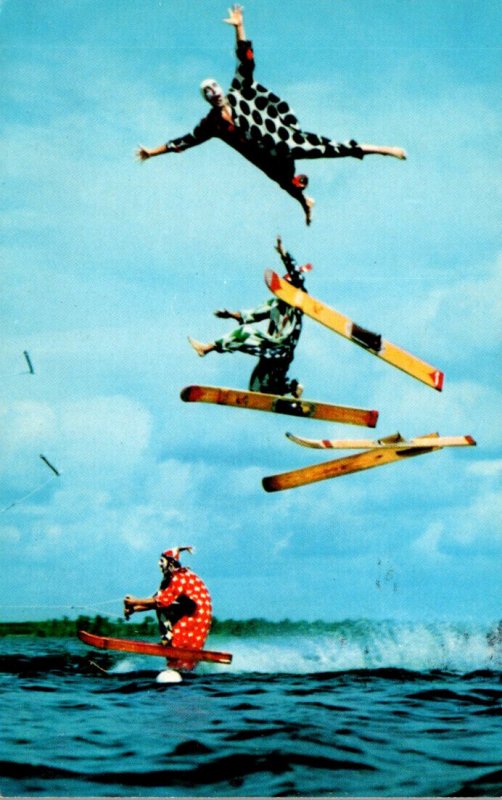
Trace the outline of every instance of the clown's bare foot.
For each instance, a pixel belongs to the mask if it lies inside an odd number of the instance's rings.
[[[375,154],[394,157],[400,160],[406,160],[407,156],[405,151],[403,148],[390,146],[379,146],[368,144],[357,145],[364,155]]]
[[[403,148],[395,147],[389,147],[387,153],[382,154],[394,157],[400,160],[406,160],[407,156],[406,152]]]
[[[188,340],[190,344],[200,357],[204,357],[207,353],[211,352],[214,348],[212,344],[206,344],[198,341],[188,336]]]

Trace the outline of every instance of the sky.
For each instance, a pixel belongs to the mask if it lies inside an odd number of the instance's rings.
[[[312,226],[305,227],[301,206],[220,140],[140,164],[133,158],[136,145],[155,146],[190,131],[208,110],[197,87],[208,76],[228,87],[235,69],[234,30],[223,22],[228,8],[215,0],[70,0],[3,0],[0,11],[2,73],[2,161],[1,446],[0,533],[2,569],[0,619],[9,621],[100,613],[119,617],[124,594],[151,595],[159,585],[158,555],[169,546],[195,545],[184,561],[208,583],[217,618],[457,620],[491,622],[501,618],[502,492],[500,349],[501,217],[499,156],[500,3],[467,0],[321,0],[314,4],[277,0],[247,0],[244,26],[255,47],[256,78],[291,103],[303,128],[337,139],[404,146],[407,161],[378,157],[302,162],[316,201]],[[180,390],[189,383],[246,388],[255,360],[243,354],[196,356],[186,337],[209,341],[231,329],[213,310],[251,308],[270,296],[263,280],[264,269],[282,267],[273,246],[278,233],[296,260],[314,264],[306,285],[311,294],[446,372],[444,390],[438,393],[306,318],[291,373],[303,382],[305,398],[380,410],[377,430],[180,401]],[[262,477],[331,459],[335,454],[301,448],[285,438],[286,430],[314,439],[401,435],[473,435],[478,447],[446,449],[398,464],[274,494],[262,491]],[[28,351],[35,371],[30,375],[23,352]],[[58,469],[57,477],[40,457],[41,453]]]

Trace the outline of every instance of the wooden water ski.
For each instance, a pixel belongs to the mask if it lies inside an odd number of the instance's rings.
[[[169,660],[177,660],[198,662],[202,661],[229,664],[232,660],[232,655],[228,653],[205,650],[197,650],[186,648],[169,647],[158,644],[138,641],[99,636],[80,630],[76,633],[80,640],[87,644],[100,649],[111,650],[163,657]]]
[[[219,387],[191,385],[184,388],[179,395],[184,402],[201,402],[263,411],[284,414],[301,418],[309,418],[355,425],[359,425],[374,428],[378,418],[378,411],[356,408],[263,393]]]
[[[361,327],[348,317],[333,309],[300,289],[294,287],[272,270],[268,269],[265,272],[265,281],[269,289],[279,298],[288,304],[300,309],[308,316],[397,368],[438,391],[442,391],[444,379],[444,372],[386,340],[380,335]]]
[[[404,438],[398,433],[377,440],[365,439],[312,439],[294,435],[286,432],[286,437],[295,443],[305,447],[317,449],[401,449],[422,448],[431,444],[435,447],[473,446],[477,444],[471,435],[439,437],[436,433],[431,443],[431,435],[409,439]]]
[[[330,461],[263,478],[262,483],[264,489],[268,492],[273,492],[297,487],[319,481],[365,470],[419,455],[429,453],[442,448],[439,435],[434,433],[418,438],[427,440],[426,445],[401,447],[398,443],[388,448],[373,448],[360,453],[351,455]],[[473,439],[466,444],[475,444]]]

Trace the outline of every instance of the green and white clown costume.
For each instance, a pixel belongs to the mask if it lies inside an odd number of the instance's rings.
[[[300,309],[292,307],[274,296],[255,308],[239,311],[243,324],[214,342],[216,353],[239,352],[258,357],[259,361],[251,376],[249,386],[250,390],[284,395],[295,392],[299,381],[289,379],[287,375],[301,333],[303,313]],[[281,258],[287,270],[285,277],[296,287],[304,289],[304,273],[312,268],[310,264],[299,266],[287,251]],[[265,332],[253,325],[266,320],[270,321]]]

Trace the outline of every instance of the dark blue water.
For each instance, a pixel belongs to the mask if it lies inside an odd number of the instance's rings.
[[[502,649],[481,630],[373,625],[346,624],[342,635],[303,632],[294,637],[263,635],[241,640],[213,637],[210,647],[235,652],[233,666],[207,665],[186,676],[181,684],[163,685],[154,682],[163,660],[91,651],[78,641],[8,637],[0,641],[0,686],[2,717],[1,794],[5,796],[298,796],[499,796],[502,792]],[[391,637],[395,646],[384,665],[381,654]],[[411,660],[415,666],[396,663],[401,650],[401,661]],[[422,667],[418,667],[420,642],[422,646]],[[407,654],[399,644],[408,641]]]

